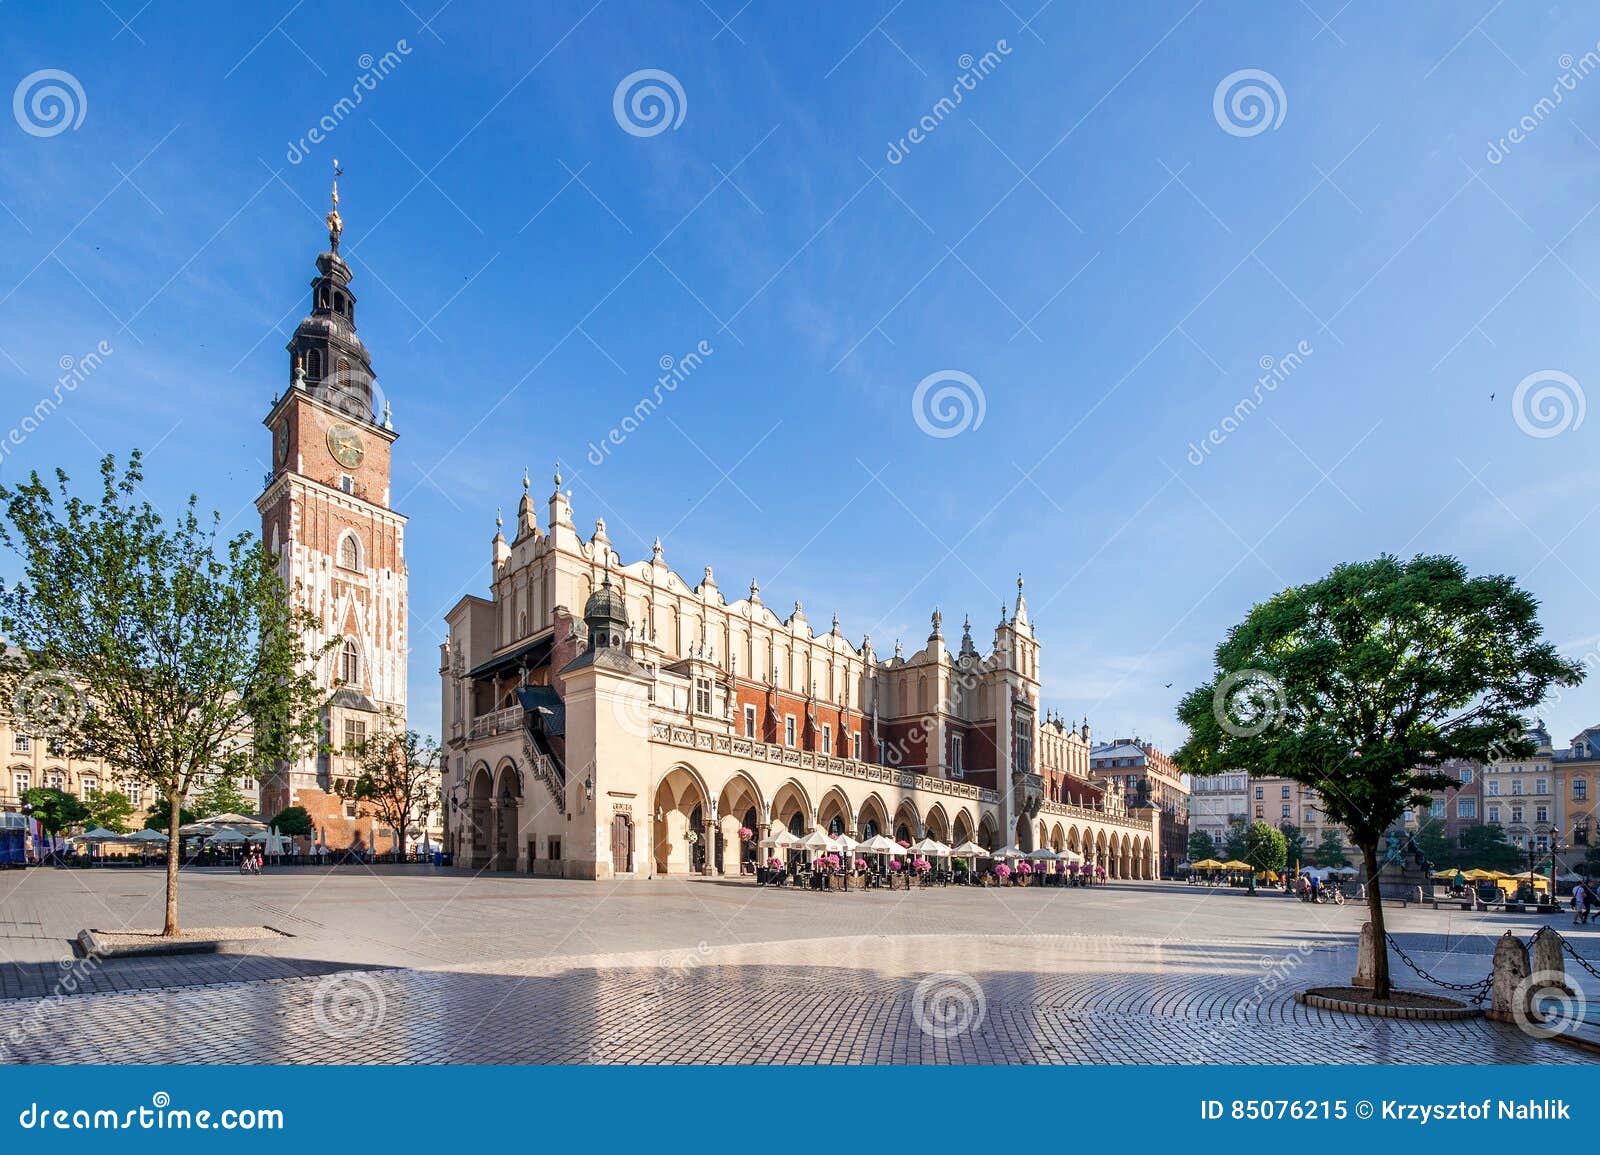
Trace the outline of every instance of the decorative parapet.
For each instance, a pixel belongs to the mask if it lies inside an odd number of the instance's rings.
[[[472,719],[468,735],[469,739],[474,740],[519,730],[523,726],[524,711],[519,705],[498,710],[491,713],[477,716]]]
[[[1105,811],[1092,809],[1045,799],[1040,806],[1040,812],[1099,823],[1109,823],[1128,826],[1147,830],[1152,829],[1152,822],[1148,819],[1141,819],[1131,815],[1127,816],[1115,815]]]
[[[996,794],[975,785],[819,753],[791,748],[657,720],[651,724],[651,740],[666,745],[726,755],[793,769],[807,770],[920,791],[993,804],[998,801]]]

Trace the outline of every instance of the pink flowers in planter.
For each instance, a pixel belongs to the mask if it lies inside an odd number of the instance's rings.
[[[1011,867],[1004,862],[998,862],[994,868],[994,874],[1002,881],[1009,879],[1012,873]]]
[[[900,859],[896,858],[891,860],[890,865],[890,869],[897,872],[902,870],[904,865]]]
[[[1033,874],[1033,868],[1030,863],[1025,861],[1020,863],[1017,868],[1017,874],[1025,876]]]
[[[773,856],[766,859],[766,866],[770,869],[782,869],[784,864],[780,858]]]
[[[865,871],[868,867],[867,860],[857,857],[854,862],[854,868],[858,871]]]
[[[1104,866],[1096,866],[1095,869],[1097,877],[1103,879],[1106,877],[1106,870]]]
[[[925,874],[931,870],[931,862],[925,858],[919,857],[913,861],[912,865],[914,870],[920,874]]]
[[[817,867],[824,873],[834,873],[840,870],[841,862],[839,855],[832,853],[821,856],[817,861]]]
[[[903,840],[899,840],[897,844],[901,847],[905,849],[910,849],[910,842]]]
[[[748,842],[754,837],[754,833],[752,829],[746,826],[741,826],[737,833],[738,838],[742,841]]]

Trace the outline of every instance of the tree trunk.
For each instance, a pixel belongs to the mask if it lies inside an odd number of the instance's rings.
[[[169,810],[168,837],[166,872],[166,894],[164,927],[162,937],[176,937],[180,932],[178,912],[178,876],[181,857],[181,811],[182,793],[168,793]]]
[[[1385,930],[1381,891],[1378,881],[1377,843],[1360,844],[1367,881],[1367,897],[1369,916],[1373,928],[1374,947],[1373,998],[1380,1000],[1390,999],[1391,985],[1389,970],[1387,939]]]

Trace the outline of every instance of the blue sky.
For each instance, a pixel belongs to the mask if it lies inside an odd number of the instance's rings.
[[[412,724],[436,729],[441,615],[465,592],[485,593],[496,506],[512,514],[527,465],[542,509],[553,460],[563,460],[580,527],[601,515],[626,560],[663,536],[667,560],[693,583],[709,564],[731,598],[758,577],[769,605],[801,600],[820,629],[836,610],[849,637],[920,647],[934,606],[987,640],[1021,570],[1045,646],[1046,706],[1113,732],[1180,741],[1173,710],[1225,630],[1266,594],[1377,553],[1456,552],[1474,571],[1513,573],[1541,598],[1548,633],[1578,658],[1597,647],[1595,416],[1579,425],[1576,408],[1596,377],[1600,228],[1600,76],[1585,74],[1600,22],[1576,6],[1172,3],[776,4],[587,2],[510,6],[460,0],[258,7],[131,0],[67,5],[11,0],[0,55],[5,90],[46,68],[71,74],[72,128],[22,105],[0,121],[0,426],[13,425],[55,388],[61,364],[107,343],[105,361],[0,460],[0,478],[60,465],[85,476],[101,451],[149,450],[150,495],[173,504],[191,491],[247,529],[270,447],[261,419],[288,375],[285,339],[304,312],[336,155],[361,328],[399,429],[393,494],[410,521]],[[983,421],[930,437],[912,411],[919,382],[939,373],[967,374]],[[625,76],[667,72],[683,94],[673,127],[624,129],[612,99]],[[714,352],[601,465],[585,460],[674,359],[706,342]],[[1590,686],[1545,710],[1558,742],[1600,717]],[[1299,360],[1236,423],[1231,416],[1269,364]],[[1241,82],[1267,94],[1266,122],[1225,99]],[[1546,387],[1567,400],[1540,420],[1525,410]],[[320,144],[305,139],[325,115],[336,123]],[[368,73],[358,108],[334,111]],[[1525,116],[1533,128],[1489,154]],[[399,61],[373,82],[368,58]]]

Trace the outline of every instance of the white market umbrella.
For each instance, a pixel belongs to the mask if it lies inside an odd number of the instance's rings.
[[[862,843],[847,834],[841,834],[834,837],[835,841],[844,851],[849,852],[856,850]]]
[[[102,827],[95,827],[78,836],[77,841],[96,844],[122,841],[126,836],[114,832]]]
[[[248,827],[265,829],[266,824],[253,817],[232,813],[210,816],[200,820],[196,825],[211,826]]]
[[[1010,858],[1021,858],[1026,856],[1024,852],[1014,846],[1007,846],[997,850],[986,852],[988,857],[998,860]]]
[[[952,852],[950,846],[932,838],[925,838],[913,844],[911,851],[924,857],[932,857],[945,858],[950,857]]]
[[[798,842],[800,848],[810,851],[826,851],[831,849],[831,841],[829,836],[819,829],[813,831]]]
[[[1084,857],[1080,854],[1070,849],[1060,851],[1058,857],[1070,863],[1076,863],[1080,864],[1084,862]]]
[[[797,847],[801,840],[787,829],[782,827],[775,827],[762,844],[778,849],[788,849]]]
[[[146,828],[134,832],[126,836],[127,841],[145,843],[166,843],[170,840],[167,835],[157,830]]]
[[[878,854],[898,854],[901,850],[897,843],[882,835],[876,835],[858,844],[859,853]]]
[[[1056,861],[1062,856],[1048,847],[1041,847],[1025,855],[1028,859],[1036,861]]]
[[[965,858],[982,857],[987,856],[989,852],[974,842],[969,840],[951,849],[952,856]]]
[[[208,844],[241,845],[249,841],[248,835],[232,828],[224,827],[211,834],[207,839]]]

